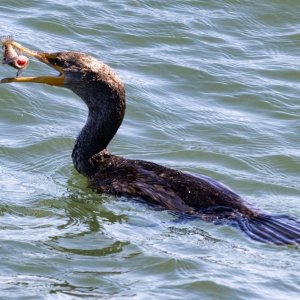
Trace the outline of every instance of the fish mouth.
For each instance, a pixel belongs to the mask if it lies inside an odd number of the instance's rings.
[[[50,62],[55,60],[56,53],[38,52],[29,49],[14,41],[9,40],[2,42],[4,48],[9,43],[15,49],[29,56],[37,59],[43,63],[48,65],[59,72],[59,76],[48,76],[26,77],[20,77],[4,78],[0,80],[0,83],[6,83],[23,82],[42,83],[54,86],[63,86],[65,77],[63,68],[60,67]]]

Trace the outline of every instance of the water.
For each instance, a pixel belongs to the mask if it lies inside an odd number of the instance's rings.
[[[109,148],[117,155],[148,160],[185,171],[211,176],[229,186],[256,206],[274,213],[285,213],[300,218],[299,198],[300,184],[299,119],[300,115],[299,90],[300,3],[296,0],[244,1],[233,0],[217,1],[156,1],[152,0],[134,1],[25,1],[3,0],[0,5],[1,35],[13,34],[20,43],[37,50],[79,50],[96,56],[114,68],[126,84],[127,110],[124,123]],[[240,232],[226,226],[217,226],[197,220],[181,220],[165,211],[155,210],[144,204],[94,193],[87,187],[85,179],[74,171],[70,156],[75,137],[85,121],[87,111],[82,101],[68,90],[33,84],[0,85],[0,160],[0,257],[0,299],[282,299],[300,299],[299,249],[264,245],[250,240]],[[32,60],[26,75],[47,74],[50,68]],[[14,75],[14,70],[1,65],[1,78]]]

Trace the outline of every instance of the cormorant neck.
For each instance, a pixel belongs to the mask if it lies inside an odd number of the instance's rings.
[[[72,154],[73,163],[75,168],[78,172],[88,176],[90,176],[97,171],[97,166],[94,166],[91,159],[94,155],[105,149],[117,131],[122,122],[125,111],[125,95],[124,86],[115,74],[105,65],[105,70],[109,70],[109,72],[103,75],[103,67],[100,74],[92,74],[92,76],[85,76],[85,80],[79,84],[73,85],[68,85],[75,93],[81,97],[88,107],[88,117],[85,125],[81,131],[76,141]]]

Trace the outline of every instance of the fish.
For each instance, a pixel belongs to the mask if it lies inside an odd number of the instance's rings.
[[[11,36],[7,36],[9,37],[5,37],[1,38],[2,46],[3,49],[4,47],[4,52],[3,57],[2,64],[7,64],[12,67],[18,70],[16,76],[16,77],[20,76],[23,70],[28,67],[29,63],[29,58],[22,54],[20,54],[16,51],[11,43],[13,42],[13,37]]]

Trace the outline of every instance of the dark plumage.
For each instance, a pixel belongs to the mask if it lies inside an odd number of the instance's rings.
[[[81,53],[74,52],[48,53],[39,53],[33,52],[15,43],[14,46],[35,57],[60,71],[61,75],[58,80],[51,77],[41,77],[13,79],[4,79],[0,82],[41,82],[53,85],[59,85],[70,89],[84,100],[89,110],[87,121],[76,141],[72,154],[73,162],[77,171],[87,176],[91,187],[101,192],[121,196],[139,198],[149,203],[163,207],[176,212],[186,213],[210,221],[230,220],[232,224],[236,224],[253,239],[278,244],[300,244],[300,222],[291,218],[283,216],[269,216],[253,208],[236,194],[214,180],[204,176],[197,177],[150,162],[138,160],[130,160],[110,154],[107,150],[107,146],[117,131],[123,119],[125,111],[125,92],[123,84],[114,72],[106,65],[92,57]]]
[[[239,196],[219,184],[208,178],[202,177],[197,177],[150,162],[138,160],[130,160],[115,156],[104,150],[92,158],[91,161],[97,167],[97,171],[89,179],[91,186],[103,192],[113,194],[120,196],[125,195],[129,197],[140,197],[148,202],[152,204],[157,204],[176,212],[185,212],[193,214],[206,211],[213,208],[225,207],[233,211],[236,210],[249,216],[254,214],[254,211],[249,208],[246,203],[241,200]]]

